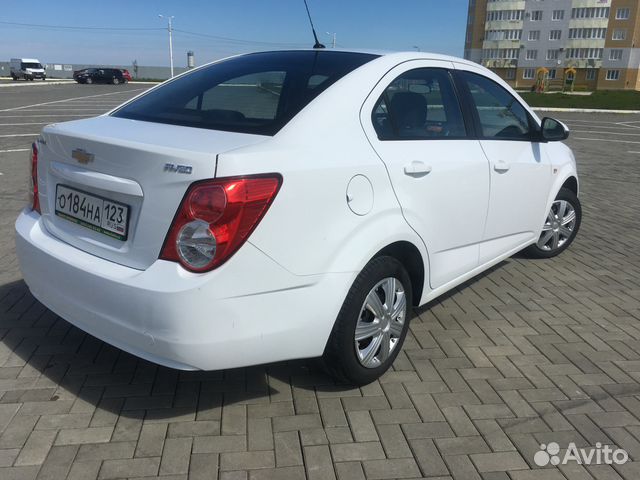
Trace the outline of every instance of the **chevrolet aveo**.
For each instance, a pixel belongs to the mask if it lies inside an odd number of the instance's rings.
[[[85,331],[132,354],[173,368],[213,370],[322,355],[330,373],[359,385],[375,380],[395,361],[407,332],[410,311],[521,250],[537,258],[553,257],[568,247],[577,233],[581,219],[575,158],[563,142],[569,130],[557,120],[539,118],[506,83],[488,70],[462,59],[413,52],[383,54],[358,52],[306,50],[246,54],[207,65],[158,86],[100,117],[46,126],[32,149],[32,203],[16,219],[17,251],[24,278],[34,296],[54,312]]]

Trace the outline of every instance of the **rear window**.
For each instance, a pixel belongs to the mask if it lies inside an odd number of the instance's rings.
[[[321,51],[288,51],[251,54],[237,57],[202,68],[168,83],[111,114],[116,117],[145,121],[227,131],[268,135],[273,135],[323,91],[338,80],[360,66],[374,59],[376,55],[356,53]]]

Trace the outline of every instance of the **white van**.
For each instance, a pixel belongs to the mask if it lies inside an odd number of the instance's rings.
[[[37,78],[39,79],[46,80],[46,73],[44,68],[38,59],[20,58],[14,58],[10,60],[10,75],[14,81],[23,78],[26,80],[33,80]]]

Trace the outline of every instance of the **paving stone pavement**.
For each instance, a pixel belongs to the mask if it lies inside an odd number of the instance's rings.
[[[0,479],[104,479],[150,477],[234,480],[293,479],[325,480],[418,478],[476,480],[639,479],[640,473],[640,156],[632,144],[577,140],[597,134],[574,133],[570,142],[580,162],[584,224],[575,245],[557,259],[536,262],[515,256],[415,313],[405,345],[392,370],[376,382],[361,388],[336,384],[321,372],[314,361],[296,361],[242,369],[211,372],[179,372],[138,359],[79,331],[35,301],[20,278],[13,247],[12,222],[23,202],[19,185],[2,185],[0,219],[0,430]],[[568,465],[536,467],[533,455],[548,442],[589,448],[598,442],[626,449],[631,461],[623,465]],[[620,117],[564,115],[574,129],[594,130],[587,122],[596,120],[613,132],[635,132],[631,126],[612,126]],[[10,168],[27,168],[15,161]]]

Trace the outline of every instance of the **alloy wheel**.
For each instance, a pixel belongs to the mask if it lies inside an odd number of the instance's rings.
[[[388,359],[400,340],[406,318],[407,306],[405,290],[400,280],[393,277],[387,277],[378,282],[370,291],[365,299],[360,311],[354,334],[354,344],[358,359],[361,365],[367,368],[377,368]]]
[[[541,250],[549,252],[562,247],[571,237],[576,225],[576,213],[574,208],[567,200],[556,200],[552,205],[544,225],[539,239],[537,245]]]

